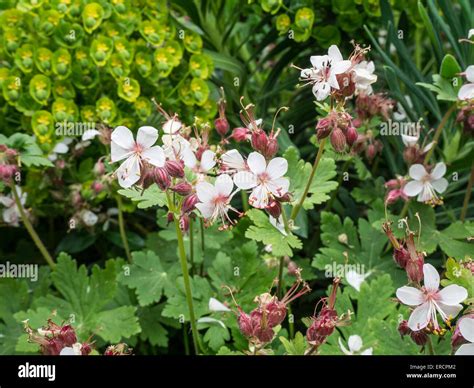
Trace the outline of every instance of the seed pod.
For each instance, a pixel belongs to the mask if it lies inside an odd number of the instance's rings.
[[[185,174],[184,170],[184,166],[183,162],[179,161],[168,160],[165,164],[165,168],[168,173],[171,177],[178,178],[183,178]]]
[[[226,118],[224,117],[219,117],[221,118],[217,118],[214,123],[216,130],[221,137],[225,137],[229,129],[229,124]]]
[[[70,347],[76,343],[77,341],[77,337],[73,328],[69,325],[64,325],[60,330],[58,337],[64,344],[64,346],[66,346]]]
[[[171,181],[169,173],[168,173],[166,168],[159,167],[155,167],[153,170],[153,174],[155,183],[159,186],[161,190],[165,191],[166,190],[170,187],[171,183]]]
[[[394,248],[393,257],[394,261],[402,268],[406,268],[407,264],[410,259],[410,257],[409,253],[405,247],[401,246],[398,248]]]
[[[333,147],[336,152],[340,153],[344,152],[346,145],[346,139],[344,134],[342,130],[338,128],[335,128],[332,132],[330,136],[330,140]]]
[[[412,334],[410,333],[412,332],[411,330],[408,326],[408,322],[407,320],[403,320],[399,325],[398,327],[398,331],[400,334],[402,338],[406,335]]]
[[[193,186],[189,183],[185,181],[181,181],[172,187],[171,190],[182,196],[186,196],[190,194],[192,192],[193,188]]]
[[[424,331],[420,330],[421,331],[412,331],[410,335],[411,339],[418,345],[420,346],[424,346],[427,342],[428,340],[428,336]]]

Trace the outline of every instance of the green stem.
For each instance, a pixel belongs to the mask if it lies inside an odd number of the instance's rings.
[[[48,264],[51,268],[55,268],[55,263],[53,259],[44,245],[42,241],[36,232],[26,214],[20,198],[18,194],[16,188],[17,190],[16,186],[12,181],[11,185],[11,189],[13,197],[20,214],[20,216],[30,236]]]
[[[194,349],[197,356],[199,353],[199,334],[197,328],[194,309],[193,304],[192,292],[188,267],[185,248],[183,235],[181,229],[179,225],[179,221],[176,216],[174,206],[172,200],[168,194],[168,205],[169,209],[173,216],[178,243],[179,257],[183,276],[186,298],[189,313]]]
[[[410,201],[409,200],[405,201],[405,202],[401,212],[399,216],[399,219],[401,219],[405,217],[407,215],[409,208]]]
[[[194,227],[193,223],[193,219],[191,216],[189,219],[189,236],[190,240],[189,245],[190,243],[190,257],[191,273],[194,274],[194,230],[193,232]]]
[[[201,250],[202,254],[200,270],[200,275],[203,276],[204,272],[204,261],[205,243],[204,224],[202,219],[200,219],[200,228],[201,246]]]
[[[277,289],[276,294],[278,298],[281,298],[282,290],[283,273],[284,263],[285,258],[283,255],[279,260],[279,267],[278,278]]]
[[[427,346],[428,354],[431,355],[435,355],[433,344],[430,336],[428,334]]]
[[[467,188],[464,199],[461,213],[460,218],[461,221],[464,222],[466,216],[471,195],[474,182],[474,162],[473,162]]]
[[[117,195],[116,199],[117,203],[118,211],[118,218],[120,234],[121,238],[127,258],[130,263],[132,262],[132,259],[129,246],[128,241],[126,234],[124,221],[123,212],[123,203],[120,195]]]
[[[248,211],[249,209],[248,199],[248,195],[245,190],[241,190],[241,195],[243,208],[244,212]]]
[[[292,316],[292,310],[290,305],[288,305],[288,314],[289,320],[288,318],[289,326],[289,331],[290,339],[293,339],[294,337],[294,331],[295,333],[294,326],[294,319]]]
[[[437,128],[433,137],[433,141],[434,143],[430,150],[427,153],[424,160],[424,164],[428,163],[434,150],[437,145],[443,129],[445,126],[449,118],[452,113],[456,108],[456,105],[452,105],[445,114]]]
[[[190,355],[189,342],[189,340],[187,332],[187,327],[186,322],[183,322],[183,340],[185,349],[185,353],[186,355]]]
[[[327,138],[326,138],[321,141],[313,166],[310,176],[307,183],[303,194],[300,200],[297,205],[293,209],[290,219],[294,221],[296,218],[307,196],[314,177],[316,171],[323,153],[325,145]]]

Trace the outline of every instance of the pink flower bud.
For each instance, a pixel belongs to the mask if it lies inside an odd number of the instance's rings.
[[[167,169],[159,167],[155,167],[153,170],[153,175],[155,183],[159,186],[161,190],[165,191],[166,190],[170,187],[171,183],[170,175],[167,171]]]
[[[102,160],[98,160],[95,164],[93,169],[96,176],[102,176],[105,172],[105,166]]]
[[[414,259],[412,257],[407,263],[405,269],[407,273],[408,277],[411,282],[420,283],[423,278],[423,272],[424,258],[422,254],[418,254],[418,257]]]
[[[406,248],[400,245],[399,248],[394,248],[393,257],[395,262],[402,268],[406,268],[407,264],[410,259],[410,257],[409,253]]]
[[[410,333],[412,332],[411,330],[408,326],[408,322],[407,320],[403,320],[399,325],[398,327],[398,331],[400,334],[402,338],[406,335],[412,334]]]
[[[193,193],[195,194],[191,194],[185,197],[182,204],[181,211],[184,213],[188,213],[194,210],[195,208],[196,203],[200,202],[199,201],[197,194]]]
[[[88,343],[83,343],[81,347],[81,354],[85,356],[90,354],[92,351],[92,345]]]
[[[331,129],[331,124],[332,122],[330,118],[326,117],[319,120],[316,126],[316,131],[317,137],[319,141],[327,137],[330,133],[332,128]]]
[[[368,160],[369,158],[369,161],[373,160],[376,154],[376,148],[374,144],[369,144],[366,149],[366,151],[365,153]]]
[[[263,154],[265,153],[268,141],[268,138],[266,134],[263,130],[259,129],[254,131],[253,131],[251,135],[251,144],[254,150]]]
[[[273,199],[271,199],[265,209],[271,216],[277,219],[280,217],[282,210],[282,208],[281,203]]]
[[[91,186],[91,187],[97,195],[98,194],[104,189],[104,185],[100,182],[98,181],[94,181]]]
[[[189,217],[187,214],[183,214],[179,219],[179,226],[181,230],[183,233],[187,233],[189,229],[190,222]]]
[[[346,133],[346,140],[349,146],[352,146],[356,141],[358,137],[358,133],[355,127],[353,126],[349,126]]]
[[[427,342],[428,340],[428,336],[424,331],[420,330],[421,331],[412,331],[410,335],[411,339],[418,345],[420,346],[424,346]]]
[[[249,138],[249,131],[247,128],[243,127],[237,127],[239,128],[234,128],[234,129],[231,136],[234,140],[238,142],[242,142],[248,140]]]
[[[274,137],[270,136],[268,140],[267,146],[265,152],[264,151],[264,156],[268,159],[270,159],[274,157],[278,151],[279,147],[277,139]]]
[[[185,181],[181,181],[172,187],[171,190],[182,196],[186,196],[190,194],[191,194],[192,190],[193,190],[193,186],[189,183]]]
[[[252,321],[250,316],[239,308],[239,313],[237,321],[238,321],[239,328],[241,332],[244,336],[249,337],[253,336],[253,326]]]
[[[334,332],[337,322],[337,313],[335,310],[324,307],[318,316],[319,317],[313,317],[311,326],[307,329],[306,336],[309,343],[316,346],[321,345],[326,339],[329,336]]]
[[[330,136],[330,141],[333,147],[336,152],[340,153],[344,152],[346,145],[346,139],[344,134],[342,130],[338,128],[335,128],[332,132]]]
[[[178,161],[168,160],[165,164],[165,168],[169,175],[170,176],[176,178],[183,178],[185,173],[184,172],[184,165],[182,161]]]
[[[225,137],[229,129],[229,124],[226,118],[224,117],[219,117],[221,118],[217,118],[214,123],[216,130],[221,137]]]
[[[70,347],[77,342],[77,337],[75,333],[75,330],[70,325],[66,325],[62,327],[61,328],[58,337],[64,344],[64,346],[69,347]]]

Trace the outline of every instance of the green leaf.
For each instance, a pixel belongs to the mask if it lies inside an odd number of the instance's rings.
[[[459,64],[455,58],[450,54],[446,54],[443,59],[441,64],[440,71],[440,75],[444,78],[450,80],[457,76],[458,74],[462,72],[462,70]]]
[[[251,209],[245,214],[252,220],[254,224],[248,228],[245,234],[247,238],[259,241],[266,245],[271,245],[272,253],[276,256],[292,256],[293,254],[292,248],[302,248],[302,243],[296,236],[290,233],[285,235],[269,222],[269,217],[264,212],[256,209]]]
[[[138,319],[136,315],[137,308],[133,306],[122,306],[117,308],[100,312],[95,318],[96,328],[95,333],[106,341],[117,343],[123,338],[129,338],[136,334],[140,333],[141,329],[138,323]]]
[[[337,188],[337,182],[331,179],[337,175],[335,160],[328,158],[322,158],[317,168],[311,185],[308,192],[308,195],[303,204],[303,208],[307,210],[311,209],[316,205],[323,203],[330,198],[329,193]],[[311,164],[300,159],[298,151],[295,147],[289,147],[283,155],[288,162],[288,170],[287,175],[290,180],[290,191],[293,196],[293,205],[299,202],[303,194],[312,170]]]
[[[294,339],[290,340],[289,340],[282,336],[279,337],[280,342],[282,343],[286,351],[287,356],[288,355],[304,355],[307,346],[305,337],[299,332],[297,332]]]
[[[163,207],[166,203],[166,196],[164,192],[156,185],[152,185],[144,191],[137,188],[119,189],[118,193],[130,199],[134,202],[138,202],[137,207],[141,209],[146,209],[153,206]]]
[[[133,264],[125,267],[123,272],[119,275],[118,280],[123,284],[135,290],[140,306],[146,306],[161,299],[165,285],[169,282],[169,278],[161,263],[160,258],[150,250],[145,252],[132,252]]]

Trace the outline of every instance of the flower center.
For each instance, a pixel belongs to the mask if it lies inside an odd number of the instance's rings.
[[[262,173],[258,175],[258,180],[259,184],[264,185],[270,181],[270,176],[265,172]]]
[[[137,143],[136,142],[133,148],[133,151],[137,154],[141,154],[143,152],[144,148],[141,144]]]

